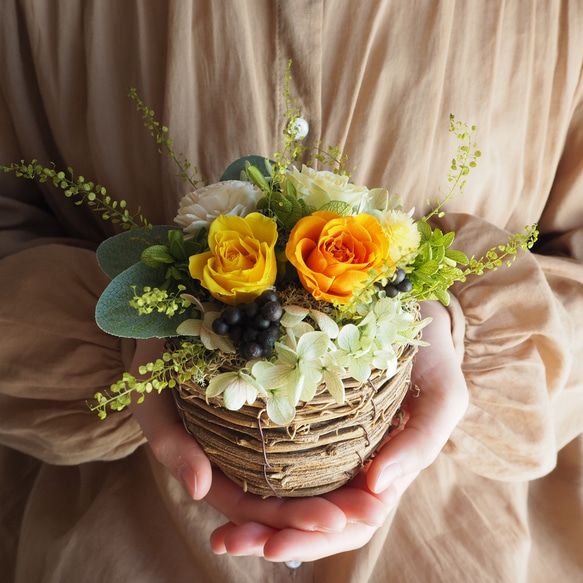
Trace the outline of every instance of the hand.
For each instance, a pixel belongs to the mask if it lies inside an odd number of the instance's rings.
[[[130,409],[140,425],[154,455],[171,473],[175,478],[183,483],[190,496],[197,501],[204,498],[235,524],[247,524],[259,519],[263,525],[273,529],[294,528],[303,531],[319,530],[324,531],[341,531],[346,525],[346,515],[332,503],[322,498],[298,499],[274,499],[264,500],[257,496],[245,493],[219,470],[212,468],[208,459],[196,441],[185,429],[179,417],[171,394],[167,390],[159,394],[154,393],[147,395],[143,403],[131,403]],[[138,370],[140,365],[156,360],[163,352],[163,341],[157,340],[137,341],[135,354],[129,372],[136,377],[140,376]]]
[[[449,314],[440,304],[424,302],[423,317],[431,316],[435,319],[425,331],[425,337],[432,345],[421,349],[415,363],[413,382],[422,389],[419,398],[407,397],[411,415],[404,430],[385,445],[371,464],[346,486],[323,496],[303,499],[263,500],[250,494],[245,494],[217,470],[210,472],[210,465],[193,439],[187,434],[178,418],[169,395],[150,396],[145,403],[133,408],[156,455],[179,479],[186,480],[187,490],[197,499],[204,497],[227,517],[229,522],[215,531],[211,538],[212,549],[217,553],[228,552],[235,555],[260,555],[271,561],[313,560],[364,546],[384,521],[398,499],[417,475],[435,459],[467,407],[468,397],[464,378],[456,359],[451,337]],[[181,466],[179,459],[192,464],[192,473],[177,472]],[[153,402],[164,397],[167,403],[162,407]]]
[[[420,388],[419,397],[407,396],[406,405],[410,411],[410,417],[404,429],[382,447],[372,463],[346,486],[320,497],[335,504],[346,516],[346,528],[336,532],[304,532],[289,527],[278,531],[256,522],[242,525],[227,524],[213,533],[212,544],[214,552],[229,552],[235,554],[258,554],[261,550],[266,559],[274,561],[300,560],[309,561],[361,547],[368,542],[376,530],[384,521],[394,505],[419,473],[434,461],[463,415],[468,405],[468,392],[464,377],[457,360],[451,335],[451,323],[448,311],[438,302],[423,302],[422,317],[432,316],[433,320],[424,330],[424,338],[431,346],[420,348],[414,365],[412,382]]]

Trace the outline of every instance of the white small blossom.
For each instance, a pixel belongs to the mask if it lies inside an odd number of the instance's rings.
[[[232,372],[222,373],[214,377],[210,382],[205,395],[209,398],[215,397],[222,394],[225,407],[230,410],[238,410],[246,403],[253,404],[259,394],[265,395],[264,389],[257,381],[247,374],[240,371]]]

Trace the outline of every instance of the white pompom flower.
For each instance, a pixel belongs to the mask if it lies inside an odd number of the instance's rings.
[[[179,209],[175,221],[186,233],[194,234],[204,227],[208,230],[212,222],[220,215],[233,215],[244,217],[255,211],[257,202],[263,195],[262,191],[257,187],[249,182],[234,180],[220,182],[206,186],[188,194],[180,202]]]

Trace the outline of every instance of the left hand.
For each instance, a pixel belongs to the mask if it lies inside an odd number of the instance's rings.
[[[468,392],[463,374],[457,360],[451,335],[451,322],[447,311],[440,303],[427,301],[422,304],[422,317],[432,316],[433,321],[424,331],[424,337],[431,345],[419,350],[413,370],[413,383],[419,386],[421,392],[417,399],[408,394],[407,403],[410,410],[410,417],[404,429],[381,448],[374,461],[348,484],[320,497],[338,507],[346,517],[345,527],[334,532],[316,529],[307,531],[296,528],[276,528],[262,521],[261,511],[254,520],[237,523],[228,522],[211,535],[211,544],[214,552],[238,555],[259,555],[271,561],[310,561],[364,546],[383,522],[400,497],[421,471],[434,461],[463,415],[468,405]],[[223,483],[225,490],[219,498],[214,499],[217,490],[212,489],[207,500],[220,510],[229,496],[228,491],[241,500],[240,489],[233,484]],[[305,498],[305,503],[313,503],[314,498]],[[303,499],[295,499],[299,509]],[[262,502],[256,496],[259,511]]]

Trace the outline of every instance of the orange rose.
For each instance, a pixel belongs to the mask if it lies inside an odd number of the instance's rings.
[[[286,257],[297,269],[301,283],[316,299],[343,304],[348,303],[355,289],[359,288],[367,278],[370,269],[380,270],[385,259],[391,261],[389,253],[389,241],[381,226],[375,218],[367,214],[360,214],[356,216],[341,217],[335,213],[328,211],[320,211],[299,220],[291,232],[286,248]]]

